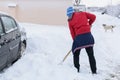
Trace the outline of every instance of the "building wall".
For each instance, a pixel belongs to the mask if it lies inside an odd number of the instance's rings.
[[[68,6],[72,5],[72,2],[69,0],[0,0],[0,11],[3,11],[16,18],[18,21],[23,22],[37,23],[40,24],[55,25],[67,25],[66,9]]]

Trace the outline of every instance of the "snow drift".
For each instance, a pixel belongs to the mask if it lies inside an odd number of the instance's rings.
[[[107,79],[112,80],[112,79],[117,80],[119,80],[118,72],[120,64],[119,60],[120,60],[119,56],[120,56],[119,52],[120,36],[119,37],[120,31],[120,19],[115,18],[107,15],[102,15],[99,13],[95,13],[97,17],[97,21],[93,24],[92,29],[92,33],[95,39],[95,47],[94,45],[95,56],[97,63],[98,74],[96,75],[92,75],[90,69],[87,55],[84,49],[81,51],[80,60],[81,67],[80,68],[80,73],[77,73],[77,72],[73,65],[72,58],[72,53],[71,53],[63,64],[59,65],[59,63],[70,49],[71,49],[72,44],[72,40],[71,36],[69,32],[69,28],[66,26],[57,26],[41,25],[35,24],[21,23],[20,25],[24,27],[26,29],[27,35],[27,40],[28,42],[27,49],[24,56],[20,59],[17,62],[0,74],[0,80],[103,80]],[[113,32],[107,31],[109,32],[105,32],[102,26],[103,23],[108,24],[112,24],[116,25]]]

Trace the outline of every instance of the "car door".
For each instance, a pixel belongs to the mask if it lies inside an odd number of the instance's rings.
[[[8,62],[10,62],[16,60],[18,56],[18,52],[20,44],[21,39],[20,32],[17,26],[17,24],[13,18],[9,16],[3,16],[1,17],[5,31],[7,41],[8,39],[7,43],[9,43],[9,51]]]
[[[5,37],[5,33],[3,29],[3,27],[1,21],[1,17],[0,20],[0,70],[6,66],[8,54],[9,53],[9,49],[8,45],[6,41],[7,41]]]

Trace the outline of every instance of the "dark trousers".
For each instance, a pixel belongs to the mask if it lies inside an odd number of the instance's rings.
[[[90,66],[92,73],[96,73],[96,61],[94,56],[93,47],[87,47],[89,48],[85,48],[88,55]],[[79,73],[80,64],[79,63],[79,57],[81,49],[79,50],[78,50],[74,53],[73,54],[73,59],[74,65],[77,69]]]

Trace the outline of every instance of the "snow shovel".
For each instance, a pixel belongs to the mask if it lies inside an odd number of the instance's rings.
[[[71,52],[73,50],[70,50],[65,56],[61,62],[58,64],[62,64],[66,59]]]

